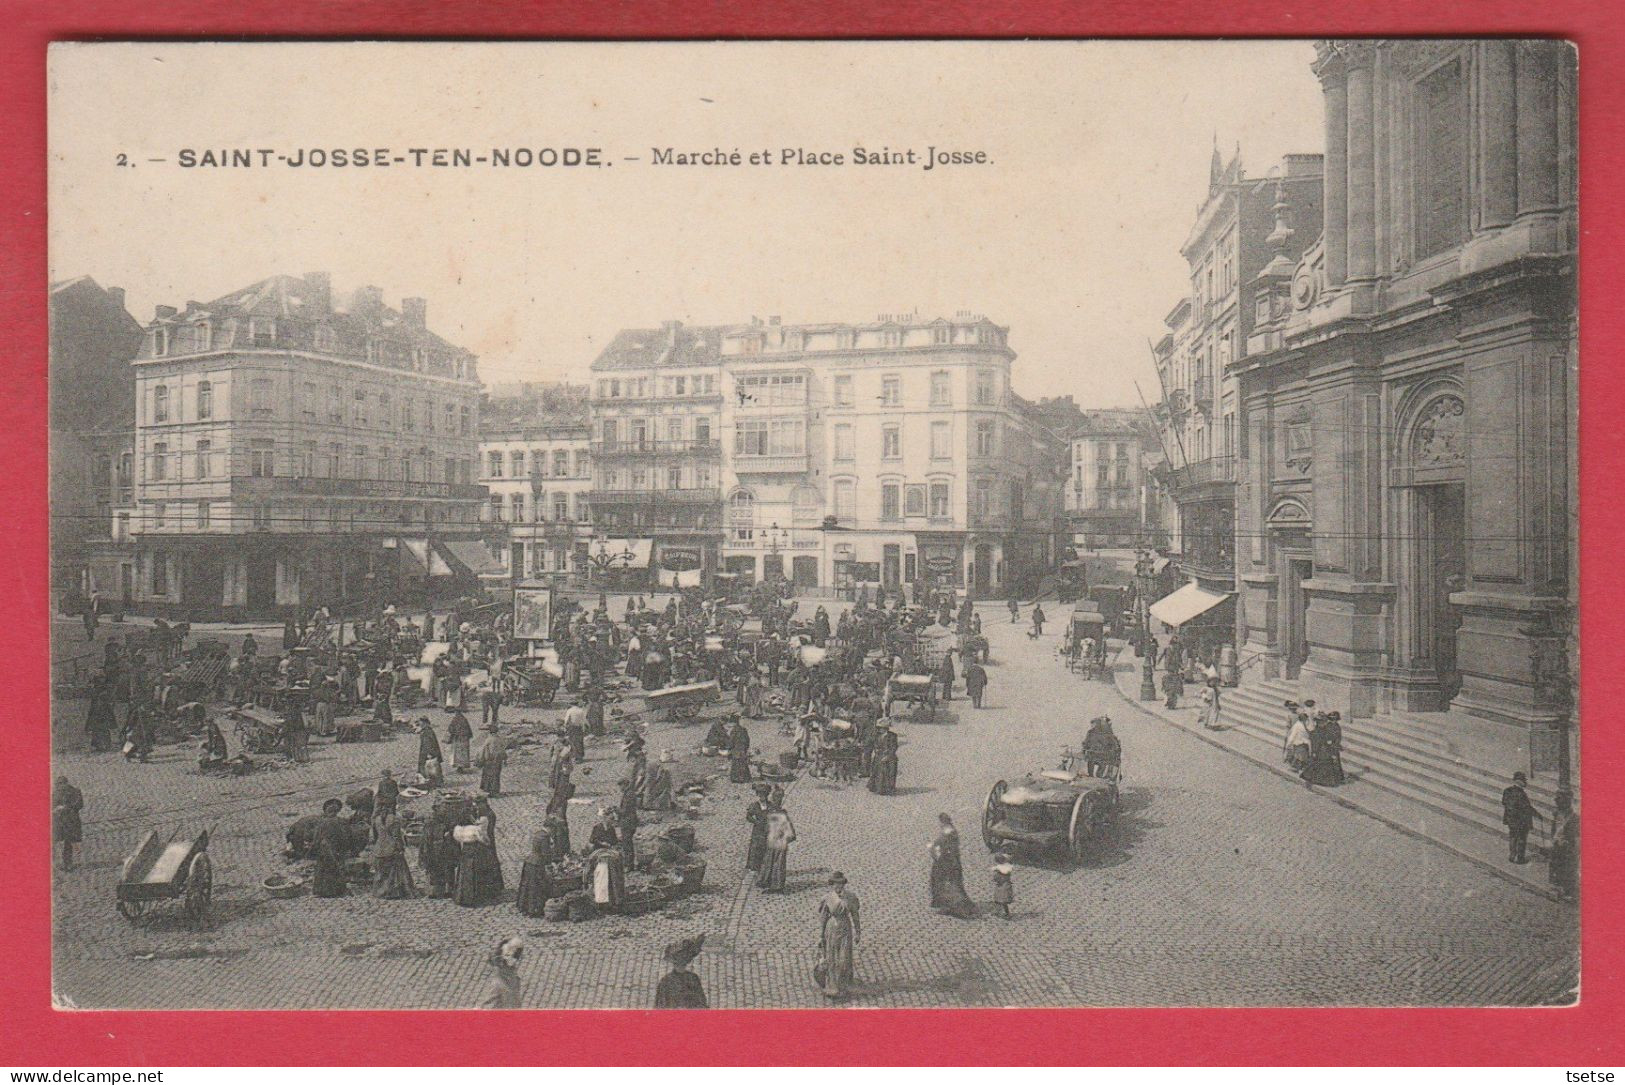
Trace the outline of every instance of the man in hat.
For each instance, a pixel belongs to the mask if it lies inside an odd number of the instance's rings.
[[[746,870],[752,872],[759,872],[766,852],[767,840],[767,816],[771,808],[770,798],[771,787],[764,783],[758,783],[753,787],[757,797],[747,808],[745,817],[747,822],[751,827],[751,834],[746,861]]]
[[[381,810],[386,808],[393,809],[398,805],[399,787],[391,770],[386,768],[382,771],[380,779],[375,789],[375,810]]]
[[[663,749],[655,766],[647,770],[642,787],[641,807],[647,810],[664,811],[672,808],[673,781],[670,767],[676,760],[669,749]]]
[[[1527,839],[1535,818],[1540,816],[1526,792],[1527,776],[1520,770],[1513,774],[1513,783],[1502,792],[1503,822],[1508,827],[1509,851],[1509,861],[1519,865],[1527,863],[1526,851]]]
[[[499,731],[498,725],[493,721],[484,728],[490,734],[476,757],[476,762],[481,770],[480,790],[493,797],[501,795],[501,777],[507,754],[506,741]]]
[[[585,737],[587,721],[587,710],[578,702],[565,711],[563,722],[563,728],[572,756],[578,762],[585,761]]]
[[[664,951],[664,957],[673,967],[658,983],[655,995],[655,1009],[709,1009],[708,1001],[698,976],[688,968],[700,951],[705,937],[704,933],[669,944]]]
[[[640,792],[638,776],[630,776],[620,781],[620,793],[618,805],[618,826],[620,838],[620,847],[625,871],[632,871],[635,861],[635,835],[640,822],[638,810]]]
[[[964,676],[967,693],[974,708],[980,710],[983,706],[983,699],[988,680],[988,674],[982,664],[973,659],[965,665]]]
[[[751,739],[738,714],[734,713],[729,715],[733,725],[730,735],[728,750],[731,764],[729,778],[731,782],[751,782],[751,765],[750,761]]]

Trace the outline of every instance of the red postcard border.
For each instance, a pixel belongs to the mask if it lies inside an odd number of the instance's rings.
[[[457,1064],[474,1059],[510,1064],[944,1064],[1617,1065],[1625,1061],[1620,936],[1609,921],[1623,873],[1614,828],[1625,819],[1621,738],[1606,710],[1605,689],[1620,672],[1618,599],[1625,598],[1625,562],[1609,559],[1609,541],[1625,526],[1625,506],[1608,482],[1620,465],[1625,429],[1614,415],[1625,377],[1601,355],[1581,368],[1583,700],[1591,708],[1586,737],[1582,1002],[1564,1009],[1339,1010],[733,1011],[679,1015],[629,1011],[507,1016],[488,1023],[476,1048],[410,1042],[446,1034],[421,1013],[352,1012],[341,1016],[291,1013],[59,1012],[50,1007],[48,800],[46,403],[45,52],[49,41],[103,38],[460,38],[1251,37],[1552,35],[1576,41],[1581,55],[1582,296],[1584,353],[1625,339],[1625,308],[1614,295],[1623,273],[1616,213],[1625,160],[1621,144],[1621,19],[1600,2],[1552,0],[1537,6],[1503,0],[1424,4],[1393,0],[1338,6],[1297,2],[1214,5],[1204,0],[1103,0],[1084,6],[1057,0],[783,0],[752,3],[602,2],[426,4],[418,0],[296,0],[269,6],[242,0],[177,0],[159,5],[116,0],[0,0],[0,102],[5,102],[0,171],[5,227],[0,243],[0,315],[8,332],[10,388],[0,399],[0,462],[5,462],[0,578],[10,605],[0,625],[0,652],[15,678],[3,751],[14,770],[0,796],[8,843],[0,896],[8,959],[0,1006],[0,1062],[18,1067]]]

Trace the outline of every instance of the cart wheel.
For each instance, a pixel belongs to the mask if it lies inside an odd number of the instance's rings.
[[[1078,796],[1074,804],[1069,826],[1068,841],[1070,852],[1075,861],[1082,862],[1092,847],[1104,834],[1108,818],[1104,803],[1091,799],[1091,794],[1086,793]]]
[[[997,851],[1000,842],[993,832],[993,827],[999,819],[999,814],[1002,807],[1002,798],[1008,788],[1005,780],[1000,780],[994,784],[987,797],[982,820],[982,834],[984,843],[990,851]]]
[[[212,896],[212,865],[207,854],[198,854],[192,861],[189,868],[185,901],[185,910],[194,923],[201,923],[208,913]]]
[[[121,900],[116,903],[117,910],[126,918],[132,922],[136,921],[145,914],[149,906],[147,901],[125,901]]]

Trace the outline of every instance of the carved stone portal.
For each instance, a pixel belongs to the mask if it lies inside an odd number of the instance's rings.
[[[1464,441],[1465,407],[1462,399],[1452,394],[1435,399],[1423,412],[1414,432],[1412,453],[1414,466],[1432,468],[1461,466],[1465,459]]]

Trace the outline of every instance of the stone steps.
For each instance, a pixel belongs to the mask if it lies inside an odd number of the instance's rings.
[[[1343,722],[1343,757],[1345,769],[1362,781],[1494,835],[1502,834],[1500,793],[1510,780],[1505,768],[1492,768],[1473,763],[1452,750],[1448,740],[1426,730],[1426,722],[1413,717],[1387,717]],[[1280,759],[1286,727],[1283,701],[1294,698],[1294,687],[1282,682],[1261,682],[1224,691],[1224,722],[1235,732],[1269,748],[1254,752]],[[1554,787],[1544,780],[1529,787],[1531,798],[1544,815],[1552,809]]]

